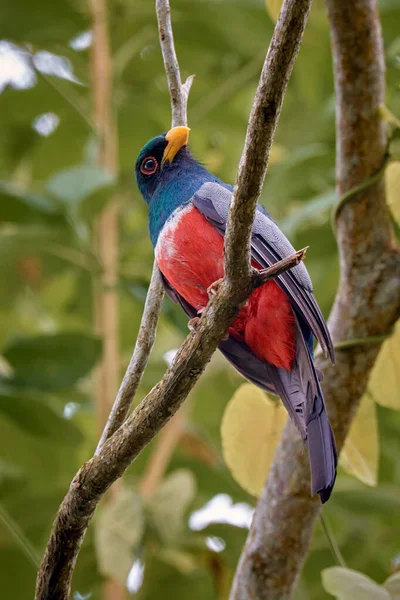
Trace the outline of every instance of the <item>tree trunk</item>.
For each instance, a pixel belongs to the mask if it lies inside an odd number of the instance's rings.
[[[394,241],[383,181],[381,179],[356,193],[347,194],[347,201],[341,202],[337,216],[337,234],[341,271],[340,284],[329,321],[330,330],[335,344],[349,339],[349,345],[337,351],[337,364],[333,367],[320,357],[316,364],[324,373],[323,390],[339,450],[343,444],[381,345],[372,340],[370,344],[351,344],[351,340],[388,335],[398,315],[400,306],[400,257]],[[376,0],[326,0],[331,31],[337,106],[337,189],[339,198],[380,171],[385,163],[386,153],[385,125],[380,118],[378,109],[384,98],[384,68],[383,45]],[[321,507],[318,500],[309,497],[309,469],[304,446],[290,423],[285,430],[256,510],[250,532],[240,560],[229,600],[285,600],[291,597],[307,554],[315,522]]]

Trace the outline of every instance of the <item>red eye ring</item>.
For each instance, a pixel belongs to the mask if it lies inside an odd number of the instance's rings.
[[[151,175],[155,173],[158,167],[158,163],[156,159],[151,156],[147,156],[149,157],[144,158],[142,162],[140,167],[140,171],[145,175]]]

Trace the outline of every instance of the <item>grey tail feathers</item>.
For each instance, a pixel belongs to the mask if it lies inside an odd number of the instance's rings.
[[[268,365],[270,379],[288,411],[289,415],[299,431],[308,449],[311,475],[311,489],[312,495],[319,493],[322,503],[329,499],[336,478],[337,456],[335,441],[326,410],[317,372],[310,351],[307,347],[301,329],[297,326],[296,345],[296,358],[292,370],[288,371]]]
[[[320,372],[315,368],[310,350],[305,342],[301,327],[297,325],[295,364],[291,372],[276,368],[257,358],[246,344],[230,336],[228,340],[222,342],[219,346],[220,350],[239,372],[250,381],[265,391],[278,394],[281,398],[290,416],[300,433],[307,446],[309,455],[311,475],[311,490],[313,495],[319,493],[323,503],[329,499],[336,477],[337,456],[334,438],[325,408],[321,389],[319,383],[321,376]],[[174,302],[179,302],[187,315],[191,318],[197,314],[196,310],[174,291],[165,278],[163,278],[167,293]]]
[[[315,397],[314,410],[306,426],[307,438],[306,442],[309,456],[311,475],[311,486],[312,494],[319,493],[322,503],[325,503],[330,497],[336,477],[337,455],[335,441],[331,426],[329,422],[323,401],[322,396]]]
[[[228,340],[221,342],[219,348],[225,356],[244,377],[265,391],[279,395],[289,414],[305,443],[308,450],[311,474],[311,490],[313,495],[319,492],[322,502],[326,502],[329,498],[333,487],[336,475],[337,457],[334,437],[328,419],[319,382],[322,377],[321,373],[315,368],[311,354],[299,326],[297,331],[295,363],[291,372],[280,369],[257,358],[251,351],[246,344],[235,339],[230,336]]]

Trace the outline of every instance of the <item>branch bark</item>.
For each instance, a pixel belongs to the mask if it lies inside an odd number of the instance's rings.
[[[171,20],[171,14],[169,0],[156,0],[156,10],[160,42],[170,95],[172,111],[172,127],[183,125],[187,125],[187,105],[189,93],[195,76],[191,75],[182,85],[179,66],[175,50]]]
[[[250,262],[250,233],[255,214],[257,201],[261,192],[268,164],[269,155],[285,92],[301,42],[312,0],[284,0],[279,18],[267,52],[249,121],[244,148],[240,162],[225,237],[225,270],[227,279],[237,285],[249,278]],[[238,252],[233,242],[233,238],[240,242],[244,252]]]
[[[337,221],[337,233],[341,270],[340,284],[329,322],[334,343],[348,341],[347,345],[337,351],[337,365],[333,367],[320,357],[317,362],[324,373],[323,390],[338,446],[342,446],[380,348],[379,342],[366,345],[351,344],[351,340],[387,335],[398,317],[400,306],[400,256],[395,244],[385,197],[384,184],[381,179],[364,189],[343,206]],[[384,69],[383,46],[376,0],[326,0],[331,31],[337,103],[337,188],[339,197],[376,173],[385,160],[386,146],[385,126],[380,118],[378,109],[384,98]],[[315,522],[321,508],[319,501],[309,497],[309,469],[302,444],[292,426],[288,425],[285,430],[256,510],[251,529],[239,563],[231,593],[230,600],[258,599],[285,600],[291,597],[308,550]]]
[[[133,353],[109,416],[96,450],[97,455],[105,442],[122,424],[125,420],[133,401],[141,380],[154,344],[159,316],[160,315],[164,293],[161,277],[156,262],[154,262],[152,274],[147,294],[143,313]]]
[[[198,379],[240,308],[255,287],[249,260],[249,248],[251,228],[279,113],[286,87],[299,46],[311,0],[285,0],[283,12],[290,21],[290,26],[281,18],[278,22],[262,72],[250,118],[245,148],[241,160],[231,208],[228,216],[226,250],[226,278],[199,320],[198,328],[188,336],[163,378],[117,430],[103,445],[92,459],[83,465],[73,480],[56,516],[37,580],[36,600],[66,600],[69,595],[72,574],[82,540],[98,502],[113,482],[120,476],[142,450],[177,411]],[[285,269],[298,264],[304,254],[301,250],[285,263]],[[265,281],[276,276],[276,265],[262,275]],[[168,12],[161,43],[168,38]],[[238,273],[236,268],[237,260],[241,254],[241,267]],[[169,4],[158,0],[157,7]],[[251,141],[254,135],[257,140],[257,146]]]

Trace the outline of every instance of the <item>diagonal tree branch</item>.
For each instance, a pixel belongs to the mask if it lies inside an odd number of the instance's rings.
[[[156,0],[156,9],[159,35],[163,58],[170,94],[172,111],[172,127],[183,125],[187,125],[187,103],[190,90],[195,76],[191,75],[182,85],[179,66],[175,50],[171,20],[171,14],[169,0]]]
[[[373,175],[384,162],[386,149],[385,125],[380,118],[378,109],[384,98],[384,69],[383,46],[376,0],[326,0],[332,38],[337,102],[337,176],[339,197]],[[309,470],[302,443],[289,423],[285,430],[256,510],[251,529],[240,560],[230,598],[234,600],[261,599],[286,600],[291,597],[307,553],[315,521],[320,511],[320,502],[309,497]],[[380,180],[360,191],[351,203],[344,204],[337,221],[337,237],[339,248],[341,271],[340,285],[329,321],[330,330],[335,343],[385,335],[389,332],[399,314],[400,304],[400,256],[394,242],[390,219],[385,200],[384,183]],[[320,358],[317,365],[324,371],[323,389],[338,446],[342,446],[380,348],[380,342],[361,346],[354,343],[337,351],[337,363],[334,368]]]
[[[72,574],[83,537],[99,500],[115,480],[120,477],[136,457],[175,413],[197,381],[242,304],[247,299],[254,287],[253,275],[249,265],[249,248],[251,229],[259,193],[267,165],[270,148],[285,90],[300,43],[311,0],[285,0],[283,11],[290,23],[286,24],[282,18],[278,21],[262,72],[250,118],[246,143],[239,169],[232,205],[228,217],[226,251],[226,278],[200,319],[197,330],[188,336],[162,379],[109,439],[104,444],[93,458],[83,465],[73,480],[56,516],[37,580],[36,600],[66,600],[69,596]],[[286,269],[296,265],[305,253],[301,251],[284,264]],[[275,276],[278,266],[274,265],[269,273],[269,277]],[[241,264],[239,273],[235,267],[239,255]],[[257,140],[256,148],[252,141],[253,134]],[[268,275],[265,271],[262,278],[267,281]],[[169,5],[160,1],[157,5]]]
[[[109,416],[96,450],[97,455],[105,442],[122,424],[125,420],[133,401],[141,380],[154,344],[159,316],[160,315],[164,293],[163,286],[159,270],[154,260],[152,274],[145,302],[144,309],[133,353]]]
[[[312,0],[285,0],[267,53],[250,117],[246,136],[245,147],[241,158],[226,230],[225,245],[226,277],[235,286],[249,277],[250,263],[250,233],[255,214],[257,202],[262,189],[268,163],[269,155],[286,88],[301,42]],[[241,243],[242,252],[238,252],[232,240]]]

